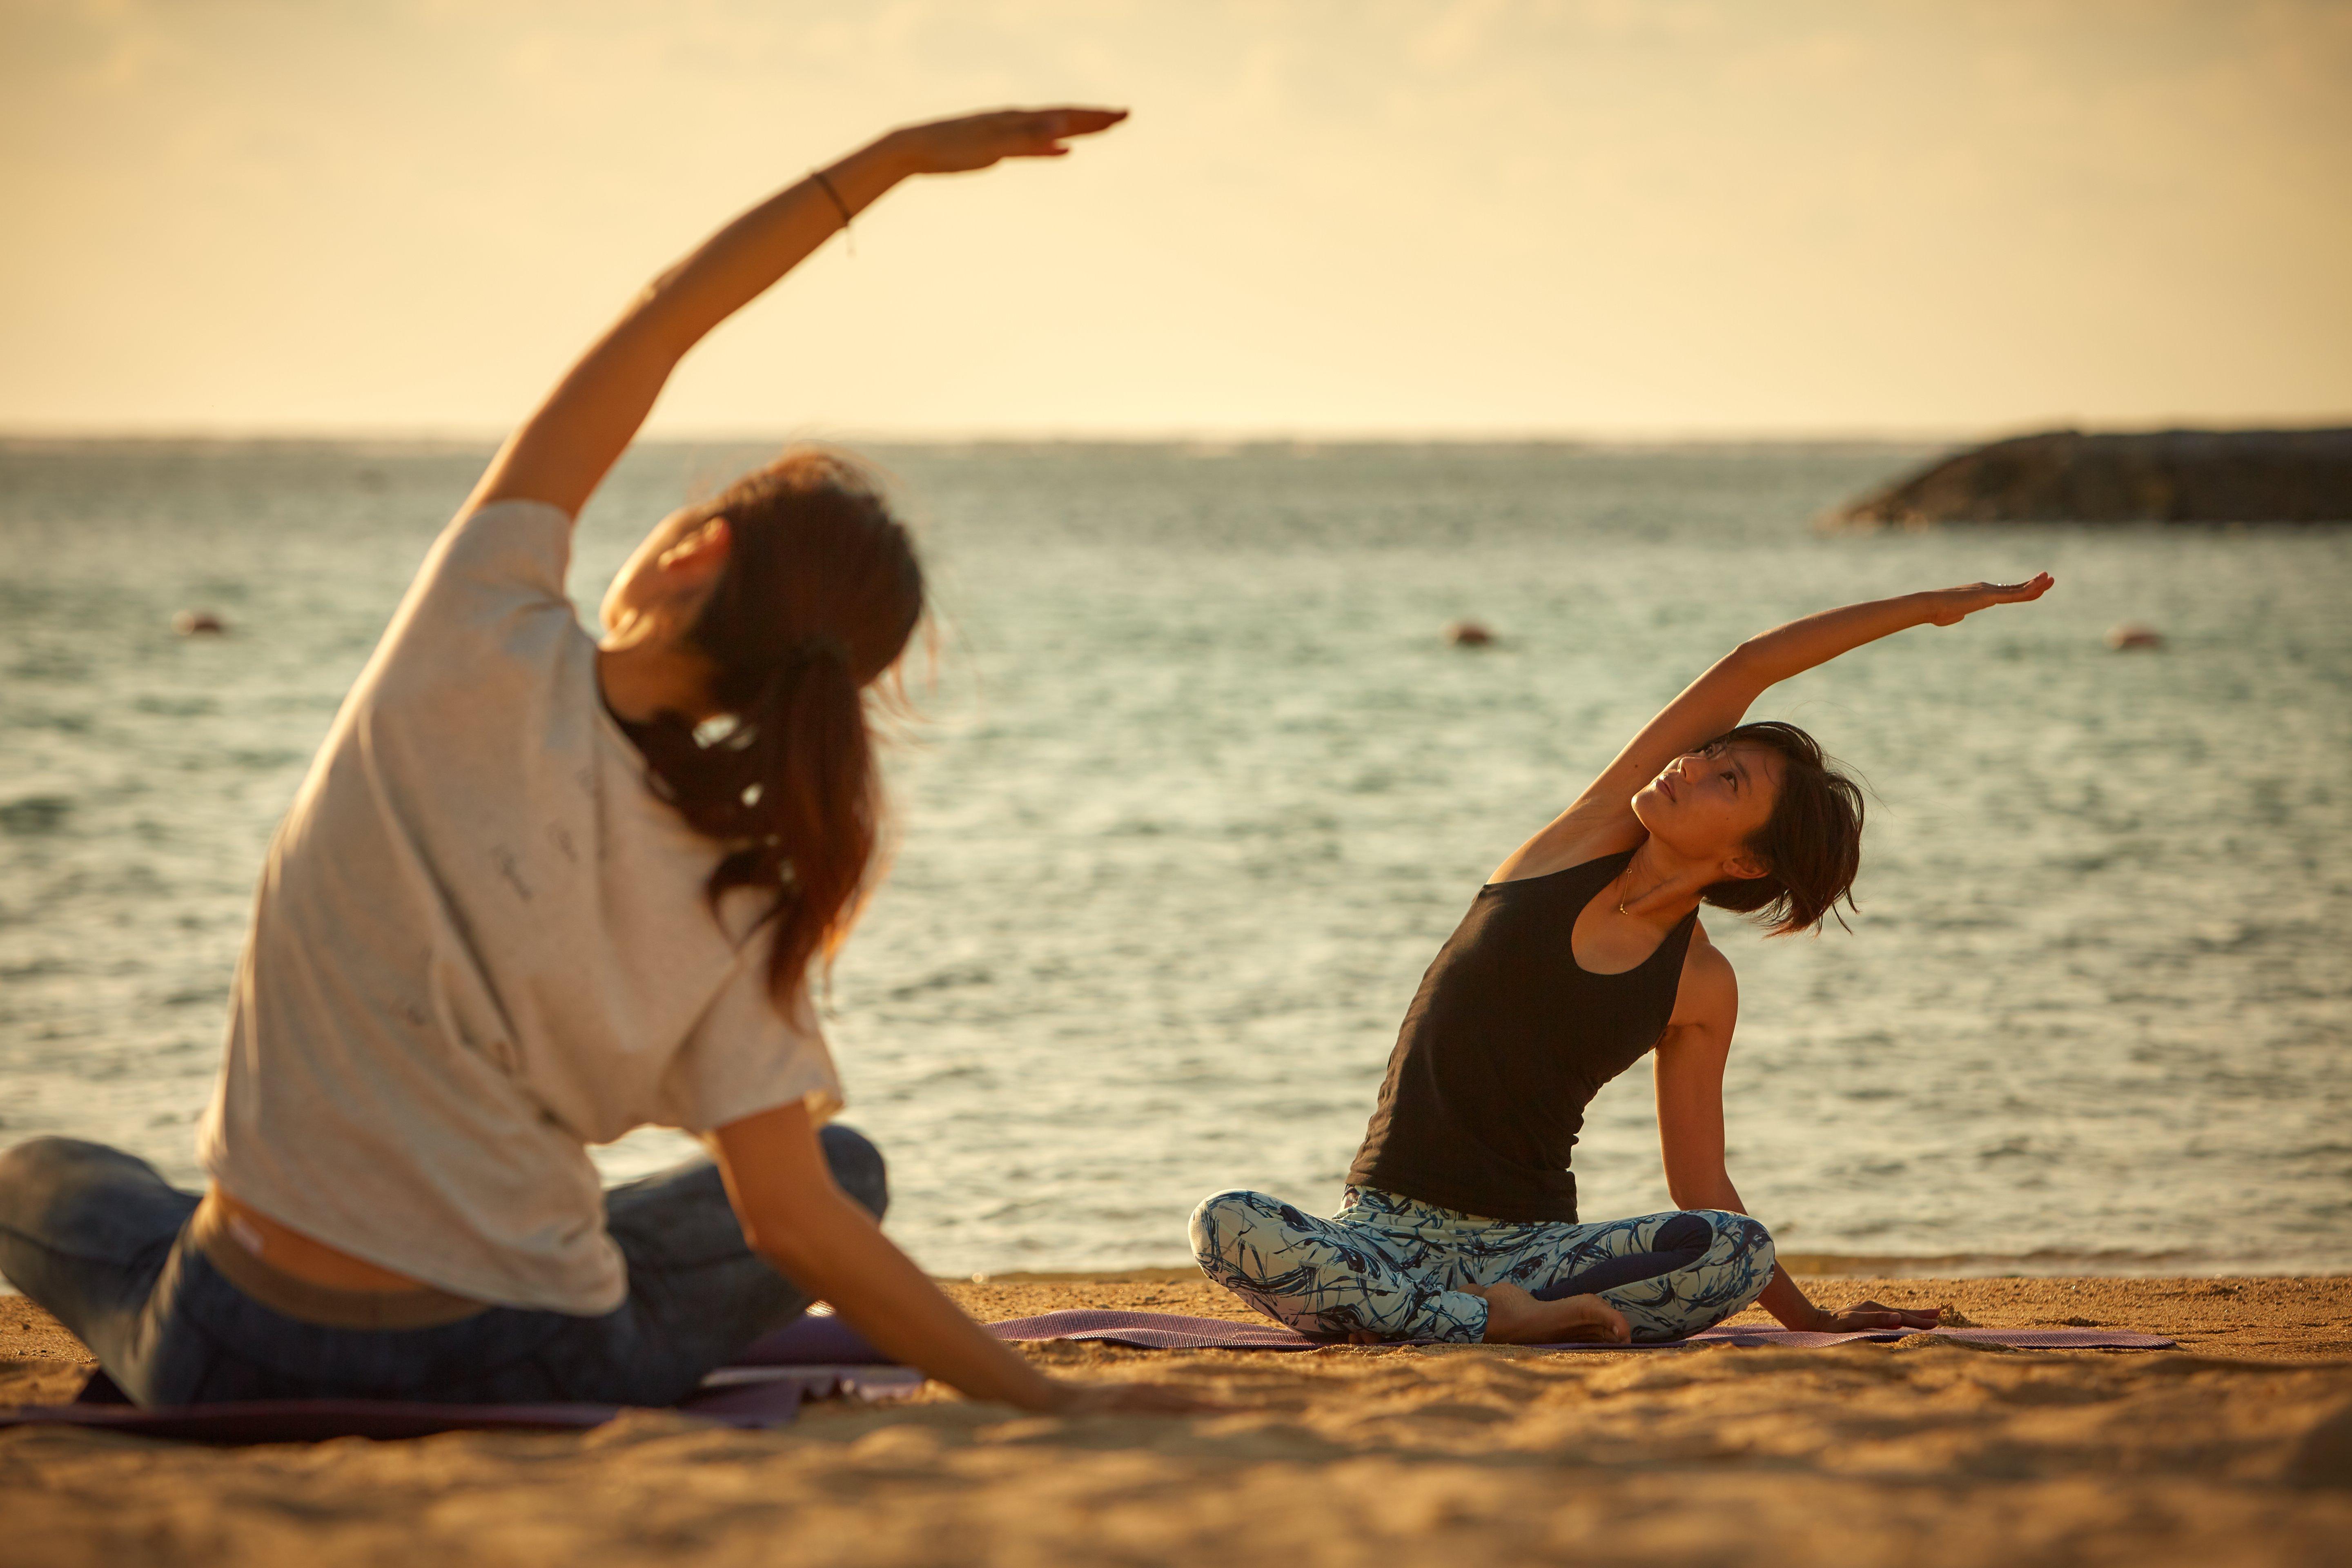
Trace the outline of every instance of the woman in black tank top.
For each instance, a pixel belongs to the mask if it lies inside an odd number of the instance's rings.
[[[1503,861],[1430,966],[1406,1014],[1339,1215],[1324,1221],[1265,1194],[1228,1191],[1199,1205],[1191,1230],[1203,1270],[1269,1315],[1306,1332],[1351,1338],[1536,1342],[1675,1339],[1713,1324],[1755,1300],[1792,1329],[1933,1327],[1937,1316],[1865,1302],[1836,1312],[1814,1306],[1779,1264],[1725,1170],[1721,1080],[1738,1006],[1735,975],[1697,921],[1701,903],[1759,917],[1775,935],[1815,929],[1849,893],[1859,862],[1862,797],[1801,729],[1741,720],[1765,689],[1866,643],[1917,625],[1951,626],[1978,609],[2040,598],[2053,582],[2045,574],[2020,584],[1980,584],[1827,610],[1751,638],[1713,666],[1652,721],[1566,811]],[[1663,1162],[1677,1213],[1582,1224],[1570,1161],[1586,1107],[1601,1087],[1654,1049]]]

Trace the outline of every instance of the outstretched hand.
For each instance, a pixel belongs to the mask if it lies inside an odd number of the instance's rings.
[[[906,127],[891,134],[918,174],[942,174],[978,171],[1008,158],[1047,158],[1066,156],[1068,138],[1102,132],[1127,118],[1129,110],[1066,106],[1043,109],[996,110]]]
[[[1816,1320],[1805,1326],[1813,1331],[1842,1332],[1890,1329],[1932,1329],[1940,1325],[1940,1308],[1922,1310],[1895,1309],[1874,1300],[1866,1300],[1837,1311],[1817,1310]]]
[[[1998,605],[2030,602],[2042,596],[2053,585],[2054,580],[2046,571],[2025,582],[2015,584],[1979,583],[1939,591],[1927,595],[1931,602],[1928,619],[1937,626],[1952,626],[1975,612]]]

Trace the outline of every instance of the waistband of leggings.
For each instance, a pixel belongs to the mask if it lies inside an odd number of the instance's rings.
[[[372,1331],[408,1331],[445,1326],[488,1310],[488,1304],[430,1287],[385,1291],[350,1290],[320,1286],[279,1269],[246,1247],[231,1231],[227,1212],[214,1194],[208,1192],[190,1222],[188,1237],[219,1273],[249,1300],[285,1317],[318,1326]]]

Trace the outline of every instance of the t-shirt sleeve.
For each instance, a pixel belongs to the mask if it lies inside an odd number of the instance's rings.
[[[768,991],[764,942],[751,944],[722,989],[697,1024],[664,1077],[661,1098],[669,1123],[692,1133],[705,1133],[752,1114],[797,1102],[806,1103],[815,1124],[830,1120],[844,1105],[838,1076],[805,988],[796,1000],[792,1018],[781,1012]]]
[[[527,500],[494,501],[456,519],[442,534],[419,574],[418,584],[427,599],[447,596],[470,600],[477,614],[501,597],[531,602],[553,599],[568,603],[564,583],[569,568],[572,519],[560,508],[547,502]]]
[[[531,500],[493,502],[457,518],[437,538],[383,638],[369,671],[355,689],[383,708],[414,698],[440,698],[452,681],[462,681],[478,700],[499,689],[499,670],[518,665],[537,668],[579,633],[577,616],[563,587],[570,563],[571,519],[561,508]]]

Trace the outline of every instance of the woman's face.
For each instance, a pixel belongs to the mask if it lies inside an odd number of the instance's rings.
[[[1772,747],[1748,742],[1715,746],[1679,756],[1632,798],[1632,810],[1650,836],[1691,859],[1752,860],[1746,847],[1770,817],[1786,765],[1785,758]],[[1734,869],[1731,874],[1756,874]]]

